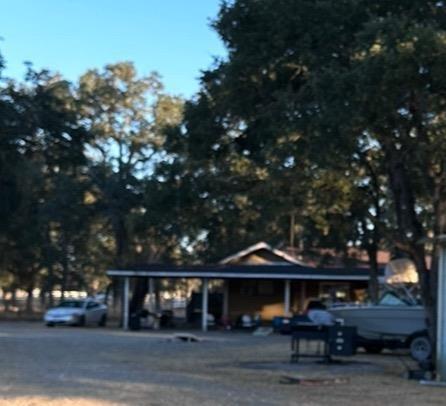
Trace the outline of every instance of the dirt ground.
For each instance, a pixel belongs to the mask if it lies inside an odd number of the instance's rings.
[[[200,343],[187,343],[169,339],[173,332],[123,332],[115,328],[93,328],[58,327],[51,329],[35,322],[0,322],[0,405],[48,405],[52,406],[83,405],[303,405],[445,405],[446,388],[428,387],[402,378],[408,358],[404,355],[386,354],[375,356],[360,354],[339,364],[323,365],[309,359],[297,364],[290,364],[289,337],[276,335],[265,337],[257,337],[244,333],[225,332],[195,333],[205,340]],[[307,380],[298,383],[298,378]]]

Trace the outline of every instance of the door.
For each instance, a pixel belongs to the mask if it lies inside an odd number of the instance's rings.
[[[102,313],[100,304],[96,302],[91,301],[87,303],[86,310],[86,322],[89,323],[98,323],[100,320]]]

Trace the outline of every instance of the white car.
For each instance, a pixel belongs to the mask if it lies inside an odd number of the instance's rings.
[[[48,327],[52,327],[58,324],[73,325],[82,326],[88,324],[96,324],[100,326],[105,326],[107,319],[107,306],[91,299],[73,300],[63,300],[58,306],[47,311],[44,316],[44,321]]]

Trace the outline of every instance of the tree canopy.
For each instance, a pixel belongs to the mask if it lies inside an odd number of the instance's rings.
[[[129,61],[87,71],[76,83],[68,83],[58,74],[30,71],[21,83],[3,79],[0,91],[0,186],[4,197],[0,202],[0,230],[2,286],[7,288],[40,286],[44,289],[103,286],[106,266],[151,261],[212,262],[261,239],[278,246],[292,245],[301,254],[329,248],[348,258],[351,247],[368,252],[371,272],[371,296],[376,298],[377,254],[381,248],[414,260],[421,278],[425,305],[434,309],[436,246],[422,241],[446,232],[446,169],[445,104],[446,20],[443,2],[425,0],[381,2],[358,0],[261,0],[224,1],[213,25],[229,53],[202,73],[199,93],[187,101],[164,91],[159,74],[140,75]]]
[[[428,269],[426,247],[436,259],[436,250],[423,242],[426,237],[439,235],[445,231],[446,182],[444,117],[445,85],[443,70],[446,55],[444,2],[426,1],[374,3],[355,0],[337,1],[268,1],[240,0],[232,2],[224,2],[214,26],[228,49],[228,58],[217,61],[214,67],[203,74],[202,89],[195,100],[188,103],[185,111],[184,152],[199,142],[199,149],[194,149],[195,161],[208,156],[218,169],[210,174],[221,180],[224,169],[220,163],[231,157],[246,167],[253,166],[265,176],[261,183],[270,189],[260,200],[256,190],[246,183],[247,201],[260,202],[257,212],[265,219],[272,208],[275,225],[283,213],[296,212],[300,230],[313,230],[311,237],[304,236],[304,243],[336,246],[357,244],[368,250],[371,257],[383,245],[415,260],[420,277],[426,306],[432,309],[435,301],[435,267]],[[225,193],[226,201],[236,195]],[[286,199],[281,199],[284,186]]]

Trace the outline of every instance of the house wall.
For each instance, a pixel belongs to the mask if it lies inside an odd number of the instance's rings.
[[[270,320],[275,316],[283,314],[284,308],[284,282],[279,280],[238,280],[228,280],[228,315],[231,320],[236,320],[241,314],[260,314],[263,320]]]
[[[270,321],[276,316],[284,316],[284,299],[285,281],[279,280],[247,280],[237,279],[235,280],[228,280],[228,315],[231,320],[235,321],[241,314],[260,314],[263,321]],[[318,298],[322,295],[332,294],[338,290],[346,293],[345,301],[352,301],[357,300],[356,291],[367,289],[367,282],[343,282],[319,281],[310,280],[306,281],[291,281],[290,288],[290,307],[291,313],[296,314],[302,313],[305,310],[309,300]]]

